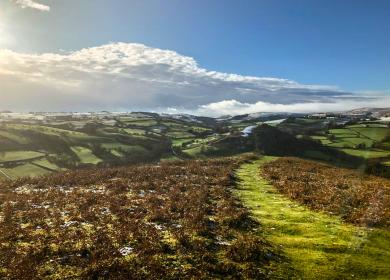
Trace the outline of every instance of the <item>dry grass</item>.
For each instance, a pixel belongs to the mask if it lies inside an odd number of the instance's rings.
[[[296,158],[280,158],[278,160],[265,164],[263,168],[262,175],[278,188],[279,191],[291,198],[309,206],[312,209],[324,211],[331,214],[339,215],[345,220],[351,223],[369,226],[390,227],[390,181],[384,178],[365,175],[355,170],[340,168]]]
[[[265,240],[252,232],[258,226],[249,216],[248,212],[232,194],[232,187],[234,183],[233,172],[238,166],[238,159],[191,161],[119,168],[74,171],[35,179],[21,179],[16,182],[0,182],[0,279],[174,279],[191,278],[202,279],[231,277],[235,279],[246,278],[265,278],[272,277],[271,265],[279,260],[274,248]]]

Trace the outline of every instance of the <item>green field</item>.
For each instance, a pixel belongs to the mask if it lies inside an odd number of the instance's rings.
[[[100,162],[106,162],[110,164],[123,164],[130,161],[150,161],[173,156],[172,146],[178,156],[181,152],[183,157],[205,157],[212,154],[222,155],[222,148],[217,148],[218,139],[223,139],[230,135],[238,135],[246,127],[260,123],[258,119],[250,120],[237,118],[219,123],[213,122],[202,123],[188,119],[176,119],[165,116],[149,115],[142,113],[121,116],[81,118],[74,117],[66,119],[62,118],[45,120],[4,121],[0,126],[0,162],[20,160],[27,164],[36,156],[46,156],[36,163],[47,170],[70,169],[82,164],[96,164]],[[309,136],[314,140],[333,148],[345,151],[347,153],[365,158],[372,158],[389,156],[390,146],[389,141],[380,143],[388,134],[387,124],[379,123],[360,123],[342,128],[327,129],[325,120],[300,117],[284,119],[287,121],[269,121],[273,125],[295,135]],[[312,151],[306,151],[313,158],[330,160],[328,156]],[[225,152],[240,153],[240,147],[228,147]],[[52,155],[50,161],[46,155]]]
[[[121,130],[128,134],[132,135],[136,134],[134,135],[145,135],[145,133],[146,131],[142,129],[135,129],[125,128],[127,129],[123,129]]]
[[[330,129],[327,134],[323,136],[315,135],[310,136],[312,139],[320,141],[323,145],[338,149],[348,154],[366,159],[386,157],[390,155],[390,142],[382,142],[390,136],[390,130],[383,125],[362,123],[362,124],[351,125],[344,128]],[[381,148],[377,148],[379,144]]]
[[[45,175],[50,173],[50,171],[44,169],[32,164],[27,163],[13,168],[0,168],[0,169],[3,173],[0,173],[0,177],[5,178],[8,176],[4,176],[4,174],[8,175],[11,179],[14,179],[22,177],[33,177],[38,176]]]
[[[60,170],[60,169],[56,164],[49,162],[47,159],[43,158],[45,159],[41,159],[33,161],[33,163],[48,169],[55,170]]]
[[[119,121],[112,119],[92,119],[73,120],[65,121],[51,120],[44,123],[40,121],[32,120],[22,122],[18,121],[10,121],[2,123],[0,127],[0,162],[20,161],[25,164],[39,156],[45,157],[35,162],[38,166],[27,168],[15,168],[11,171],[16,175],[24,176],[29,169],[32,171],[31,176],[40,173],[37,169],[41,168],[48,172],[63,169],[73,168],[82,164],[97,164],[104,161],[113,164],[122,164],[129,161],[147,161],[164,156],[162,151],[169,151],[167,137],[173,140],[179,137],[190,137],[192,140],[195,136],[187,132],[192,126],[177,122],[168,122],[172,127],[163,124],[160,120],[148,118],[130,118]],[[160,132],[154,131],[158,125],[167,129]],[[99,150],[99,146],[107,151]],[[50,161],[46,155],[50,155]],[[165,148],[160,148],[163,144]]]
[[[373,127],[369,128],[350,128],[350,130],[362,136],[373,140],[380,141],[384,139],[389,136],[390,136],[390,130],[389,128],[377,127]]]
[[[27,144],[29,143],[29,139],[27,138],[10,131],[6,130],[8,128],[0,128],[0,136],[1,136],[14,142],[18,144]]]
[[[349,149],[343,149],[341,150],[348,154],[360,157],[367,159],[373,158],[377,158],[390,156],[390,151],[375,149],[367,150]]]
[[[191,142],[191,144],[194,140],[193,136],[188,138],[178,138],[172,139],[172,142],[174,146],[178,146],[181,147],[183,143]]]
[[[127,124],[128,124],[141,127],[148,127],[153,126],[158,124],[156,120],[152,119],[134,119],[122,120],[121,118],[121,121],[123,121]]]
[[[166,135],[172,138],[189,138],[194,137],[194,135],[190,133],[183,131],[171,131],[173,132],[168,132]]]
[[[192,157],[196,157],[201,154],[202,149],[201,146],[199,146],[197,147],[183,150],[184,153]]]
[[[80,160],[81,163],[88,164],[96,164],[102,162],[102,160],[93,154],[91,150],[85,147],[79,146],[75,146],[71,147],[72,151],[77,155]]]
[[[17,161],[28,160],[42,156],[44,156],[44,154],[39,152],[31,151],[2,151],[4,152],[0,152],[0,163],[3,162],[8,162]]]
[[[103,148],[108,150],[115,155],[120,157],[125,155],[124,154],[124,153],[129,154],[133,153],[136,154],[142,154],[147,153],[147,151],[144,147],[137,145],[126,145],[118,143],[103,143],[102,146]]]
[[[320,141],[323,145],[327,145],[332,144],[332,140],[331,142],[327,137],[323,136],[319,136],[315,135],[310,137],[314,140]]]
[[[337,129],[333,129],[329,130],[329,133],[334,135],[337,138],[351,138],[364,139],[374,141],[381,141],[390,135],[390,132],[388,128],[380,127],[371,127],[349,126],[345,127],[347,128]]]

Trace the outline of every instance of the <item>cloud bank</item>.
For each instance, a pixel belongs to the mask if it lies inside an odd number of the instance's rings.
[[[17,53],[10,50],[0,50],[0,109],[45,111],[134,110],[174,111],[210,115],[237,114],[262,111],[271,112],[288,111],[292,112],[321,111],[329,111],[367,106],[390,106],[389,96],[355,94],[347,92],[333,86],[301,84],[287,79],[245,76],[211,71],[201,68],[193,58],[181,55],[173,51],[153,48],[140,44],[113,43],[105,45],[61,54],[50,53],[38,54]]]
[[[38,3],[34,1],[30,0],[13,0],[13,2],[14,2],[22,8],[29,8],[38,10],[47,12],[50,11],[50,7],[46,5]]]

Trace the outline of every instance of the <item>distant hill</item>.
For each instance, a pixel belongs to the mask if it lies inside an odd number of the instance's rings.
[[[220,141],[216,142],[211,146],[215,149],[206,150],[206,154],[213,155],[219,155],[224,154],[228,155],[241,153],[244,152],[255,151],[266,155],[279,156],[296,156],[343,163],[347,165],[353,165],[356,167],[360,165],[364,162],[361,158],[350,155],[336,149],[330,148],[310,139],[299,139],[294,136],[275,127],[266,124],[262,124],[253,129],[252,134],[248,137],[242,137],[239,135],[233,135],[225,138]]]
[[[385,119],[378,120],[369,116],[386,116],[390,110],[385,108],[363,108],[342,113],[310,114],[276,113],[263,112],[215,118],[188,114],[165,114],[150,112],[107,112],[73,113],[69,112],[57,113],[44,112],[20,113],[0,113],[0,178],[18,178],[24,176],[37,176],[77,168],[99,166],[113,166],[134,163],[139,163],[233,155],[246,152],[257,151],[271,155],[284,155],[306,157],[329,161],[350,161],[357,165],[363,160],[377,162],[390,167],[390,144],[389,125]],[[258,128],[251,133],[253,126]]]

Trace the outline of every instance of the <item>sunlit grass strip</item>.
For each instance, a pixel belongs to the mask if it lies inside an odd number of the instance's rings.
[[[340,218],[313,211],[292,201],[280,194],[259,175],[259,167],[263,164],[276,158],[265,157],[255,162],[243,165],[237,172],[240,181],[237,194],[252,211],[253,215],[258,219],[263,226],[264,233],[270,241],[281,246],[283,250],[290,259],[293,267],[297,272],[297,278],[310,279],[386,279],[390,274],[390,269],[388,265],[390,261],[390,233],[384,230],[363,228],[343,223]]]

